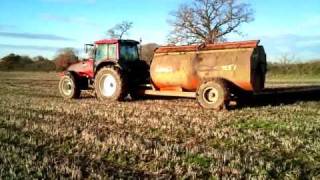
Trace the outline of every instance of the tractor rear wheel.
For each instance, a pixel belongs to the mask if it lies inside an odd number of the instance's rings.
[[[76,99],[80,97],[81,91],[79,87],[77,81],[76,83],[75,77],[71,74],[67,75],[65,75],[60,79],[59,86],[59,91],[63,98],[64,97],[66,99]]]
[[[198,88],[197,93],[197,98],[198,102],[203,108],[210,109],[220,110],[224,108],[228,105],[229,93],[225,83],[221,80],[212,80],[214,81],[209,81],[204,83]]]
[[[118,68],[114,67],[108,67],[110,66],[100,69],[96,75],[95,84],[95,89],[97,97],[101,100],[106,101],[120,101],[124,99],[127,95],[127,83],[124,77],[124,76]]]

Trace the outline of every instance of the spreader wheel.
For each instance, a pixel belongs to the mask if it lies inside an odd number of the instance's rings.
[[[220,110],[226,107],[229,97],[229,93],[225,83],[221,80],[215,80],[211,81],[205,82],[198,88],[197,94],[197,98],[198,102],[203,108],[210,109]]]

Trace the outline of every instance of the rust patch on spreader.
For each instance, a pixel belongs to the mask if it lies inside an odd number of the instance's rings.
[[[193,45],[181,46],[166,46],[160,47],[154,52],[158,53],[162,53],[179,52],[190,52],[202,50],[219,50],[228,49],[247,48],[254,48],[258,46],[259,42],[258,40],[253,40],[251,41],[231,42],[222,43],[212,44]]]

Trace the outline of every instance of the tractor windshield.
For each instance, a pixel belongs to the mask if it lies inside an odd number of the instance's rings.
[[[139,55],[137,45],[135,44],[124,44],[120,46],[120,58],[126,61],[134,61],[139,59]]]

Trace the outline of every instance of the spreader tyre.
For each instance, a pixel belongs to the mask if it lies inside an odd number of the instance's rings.
[[[59,86],[59,91],[63,98],[64,97],[66,99],[76,99],[80,97],[81,90],[80,89],[76,81],[74,76],[71,74],[67,75],[65,75],[60,79]]]
[[[226,85],[222,80],[215,80],[211,81],[205,82],[198,88],[197,93],[197,98],[198,102],[203,108],[210,109],[220,110],[226,107],[228,101],[229,95]]]
[[[120,101],[124,99],[126,97],[127,93],[127,89],[125,80],[124,76],[117,67],[105,67],[100,70],[97,74],[95,82],[95,89],[98,99],[105,101]]]

